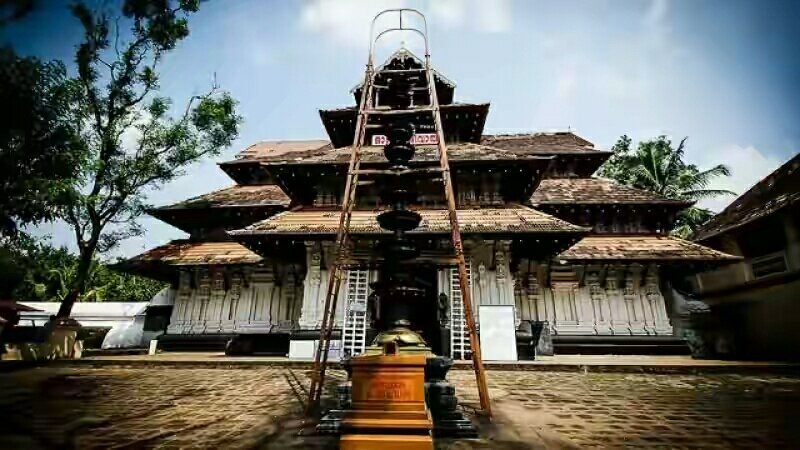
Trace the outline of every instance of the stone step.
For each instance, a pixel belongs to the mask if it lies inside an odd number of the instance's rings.
[[[369,434],[347,434],[340,437],[340,450],[366,450],[370,449],[415,450],[433,450],[433,441],[431,435],[401,435],[377,434],[373,435]]]

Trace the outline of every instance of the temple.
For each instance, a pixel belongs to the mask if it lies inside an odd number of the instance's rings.
[[[691,202],[667,198],[592,176],[610,154],[570,131],[511,135],[484,135],[483,130],[490,104],[456,103],[454,83],[438,72],[434,73],[451,168],[475,305],[513,305],[520,335],[543,327],[553,336],[556,352],[627,342],[645,342],[649,347],[675,344],[675,310],[666,273],[684,272],[727,262],[736,257],[668,235],[677,214]],[[328,140],[257,142],[220,166],[236,185],[151,211],[152,215],[188,233],[189,239],[174,241],[125,261],[120,268],[173,283],[177,292],[167,333],[160,338],[163,348],[219,348],[236,341],[236,352],[266,351],[281,354],[307,354],[320,327],[345,176],[356,124],[357,106],[319,112]],[[419,196],[411,209],[422,215],[422,223],[407,235],[422,243],[421,268],[415,275],[429,297],[412,311],[412,323],[436,354],[467,360],[470,350],[456,269],[447,265],[450,231],[440,180],[420,179],[416,187]],[[374,269],[349,270],[336,320],[341,353],[354,355],[364,351],[374,333],[370,284],[377,279]],[[378,258],[374,244],[387,234],[375,218],[385,208],[376,189],[365,183],[350,225],[356,254],[365,259]],[[436,136],[427,114],[414,118],[416,155],[411,165],[436,161]],[[369,129],[361,168],[383,168],[388,164],[382,152],[386,137],[378,127]],[[420,58],[401,48],[376,70],[381,71],[422,67]],[[358,103],[361,86],[351,90]]]

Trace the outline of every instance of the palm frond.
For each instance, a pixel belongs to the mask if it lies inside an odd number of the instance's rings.
[[[701,171],[693,175],[690,182],[695,188],[703,188],[709,185],[713,178],[724,176],[730,176],[731,172],[727,166],[721,164],[705,171]]]
[[[700,189],[694,190],[681,192],[681,197],[689,199],[693,199],[697,200],[730,195],[734,196],[737,194],[729,190],[719,189]]]

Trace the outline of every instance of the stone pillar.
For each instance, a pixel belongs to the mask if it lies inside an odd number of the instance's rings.
[[[251,283],[253,295],[250,308],[248,324],[242,326],[250,332],[257,333],[269,332],[272,324],[271,308],[272,304],[278,297],[280,293],[280,289],[275,284],[275,273],[270,269],[255,272],[252,278]]]
[[[491,304],[504,305],[514,305],[514,280],[510,270],[509,262],[510,258],[510,241],[498,241],[495,243],[494,260],[495,266],[494,277],[496,281],[496,287],[490,295],[496,296],[496,300]]]
[[[187,315],[189,311],[192,290],[191,287],[191,276],[189,272],[182,270],[179,274],[178,287],[167,331],[170,334],[184,334],[187,322]]]
[[[610,304],[611,320],[611,330],[614,335],[627,335],[631,334],[630,330],[628,312],[620,288],[620,281],[624,279],[624,269],[618,266],[615,266],[608,269],[605,286],[606,290],[606,296]]]
[[[672,335],[673,331],[666,308],[666,301],[660,289],[660,280],[658,267],[654,265],[649,268],[645,282],[644,297],[652,312],[654,325],[653,326],[654,334],[659,335]]]
[[[215,270],[211,275],[211,290],[208,302],[208,307],[205,316],[205,333],[219,333],[221,327],[222,313],[224,305],[224,301],[226,296],[226,289],[224,275],[221,270]]]
[[[585,294],[582,299],[578,275],[573,267],[551,268],[550,276],[555,310],[555,323],[554,328],[557,334],[570,334],[575,335],[594,334],[594,326],[592,321],[587,315],[587,306],[592,307]]]
[[[196,296],[193,302],[193,308],[191,320],[191,333],[196,334],[201,334],[205,332],[205,320],[210,298],[211,282],[208,271],[195,272],[197,278]]]
[[[306,242],[306,249],[307,273],[303,283],[303,290],[301,312],[298,322],[300,327],[306,329],[316,329],[320,327],[322,318],[319,303],[319,297],[325,295],[324,289],[327,289],[327,276],[324,277],[325,284],[323,287],[323,257],[321,244],[317,242]]]
[[[231,333],[235,331],[236,326],[236,316],[238,305],[242,291],[242,277],[241,273],[237,272],[230,275],[228,288],[221,321],[220,328],[223,333]]]
[[[623,295],[630,322],[630,330],[632,335],[644,335],[648,333],[645,327],[645,314],[643,301],[639,292],[641,283],[642,267],[638,265],[631,265],[626,275]]]
[[[600,278],[600,268],[590,268],[586,278],[586,283],[591,301],[595,332],[598,334],[612,334],[610,305],[606,293],[606,289],[602,286]]]
[[[256,299],[258,286],[253,281],[255,270],[249,270],[245,269],[241,279],[241,288],[239,297],[236,303],[236,307],[233,312],[234,331],[246,331],[252,315],[253,305]]]

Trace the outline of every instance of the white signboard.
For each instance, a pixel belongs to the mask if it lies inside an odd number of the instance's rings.
[[[435,133],[422,133],[413,135],[411,139],[410,138],[410,143],[414,145],[438,145],[438,135]],[[384,135],[373,135],[371,145],[376,146],[383,146],[389,143],[388,138]]]
[[[508,305],[479,305],[480,342],[483,361],[517,361],[515,326],[515,315],[514,306]]]
[[[292,360],[309,361],[314,360],[316,353],[319,340],[291,340],[289,348],[289,359]],[[338,361],[341,356],[341,341],[331,339],[328,354],[328,361]]]

